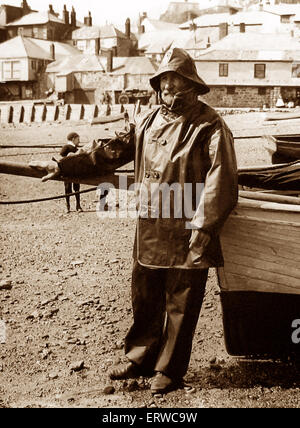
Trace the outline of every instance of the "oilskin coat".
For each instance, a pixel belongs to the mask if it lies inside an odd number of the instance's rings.
[[[222,226],[237,202],[238,190],[238,175],[232,134],[223,120],[212,108],[197,99],[197,94],[193,89],[177,95],[170,109],[162,106],[141,118],[136,127],[135,179],[138,184],[138,208],[139,212],[134,250],[134,256],[142,266],[165,268],[197,268],[202,269],[224,265],[219,237]],[[198,230],[196,244],[189,246],[193,228]],[[158,188],[162,189],[161,198],[157,197]],[[169,186],[174,187],[167,198]]]

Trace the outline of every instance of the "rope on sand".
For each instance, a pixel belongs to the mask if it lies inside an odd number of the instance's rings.
[[[55,196],[45,198],[26,200],[6,201],[0,201],[0,205],[8,205],[23,204],[41,202],[53,200],[57,199],[61,199],[67,197],[79,194],[87,193],[90,192],[95,191],[99,188],[98,187],[94,187],[92,188],[67,194]],[[105,196],[104,194],[101,198]]]

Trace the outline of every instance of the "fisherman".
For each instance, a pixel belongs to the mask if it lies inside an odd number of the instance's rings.
[[[145,375],[152,376],[151,393],[162,394],[181,387],[189,364],[193,339],[205,291],[209,268],[223,266],[223,259],[219,237],[222,226],[237,202],[238,190],[238,175],[232,134],[223,120],[214,109],[199,99],[200,95],[208,93],[209,89],[198,73],[194,62],[187,52],[178,48],[172,48],[165,56],[157,72],[149,81],[157,95],[161,105],[137,119],[132,142],[135,146],[135,180],[137,188],[138,216],[133,256],[134,260],[131,285],[133,316],[133,323],[125,338],[125,353],[128,363],[113,368],[109,373],[110,379],[127,379]],[[152,198],[152,190],[171,187],[175,190],[166,196],[163,191],[160,198]],[[58,167],[50,163],[46,171],[52,174],[59,173]],[[127,142],[124,146],[124,154],[131,145]],[[170,209],[166,216],[164,210],[167,204]],[[191,209],[185,209],[189,204]]]

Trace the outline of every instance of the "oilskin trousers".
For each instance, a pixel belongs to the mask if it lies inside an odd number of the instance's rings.
[[[143,373],[150,373],[154,371],[162,372],[173,379],[181,379],[186,373],[190,359],[193,338],[203,301],[208,273],[208,269],[154,269],[145,267],[134,261],[132,276],[132,301],[134,322],[125,339],[125,353],[127,358],[138,365]]]

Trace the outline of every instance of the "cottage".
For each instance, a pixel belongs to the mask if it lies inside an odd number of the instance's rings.
[[[13,21],[14,21],[33,11],[28,5],[26,0],[23,0],[20,7],[9,5],[5,5],[7,4],[0,5],[0,43],[6,40],[7,40],[8,37],[6,25]]]
[[[130,20],[128,18],[125,23],[125,33],[122,32],[113,25],[112,24],[103,26],[93,26],[90,14],[85,20],[85,26],[72,32],[72,39],[74,44],[82,53],[99,55],[109,49],[113,49],[113,56],[130,56],[136,54],[137,40],[135,36],[131,32]]]
[[[32,12],[27,14],[21,18],[7,24],[6,26],[8,33],[8,37],[12,38],[18,35],[46,40],[59,41],[66,40],[71,38],[71,32],[81,25],[76,21],[76,13],[73,7],[70,15],[65,6],[62,12],[63,19],[58,18],[58,13],[54,12],[52,5],[49,5],[49,10],[45,12]]]
[[[0,5],[0,25],[3,26],[15,20],[19,19],[23,16],[33,11],[31,9],[28,5],[26,0],[22,1],[22,2],[20,7],[9,5]]]
[[[67,44],[18,36],[0,44],[0,99],[5,100],[14,100],[44,97],[44,92],[51,87],[47,86],[47,82],[42,83],[42,76],[48,64],[54,61],[55,59],[77,54],[78,50]]]
[[[210,93],[205,96],[206,100],[214,106],[223,107],[261,107],[265,106],[274,107],[278,99],[282,98],[285,103],[292,101],[297,104],[299,103],[300,85],[300,43],[298,39],[285,34],[239,33],[232,33],[214,44],[208,49],[202,52],[196,59],[196,66],[200,74],[211,89]]]
[[[82,54],[75,57],[68,57],[54,62],[48,65],[46,71],[48,78],[57,92],[64,92],[64,97],[66,102],[71,104],[75,103],[88,104],[101,104],[105,94],[109,94],[113,103],[121,103],[134,102],[135,98],[142,96],[145,98],[150,97],[151,89],[149,82],[149,78],[155,73],[156,69],[155,65],[147,58],[143,57],[112,57],[112,51],[108,51],[107,56],[89,55]]]

